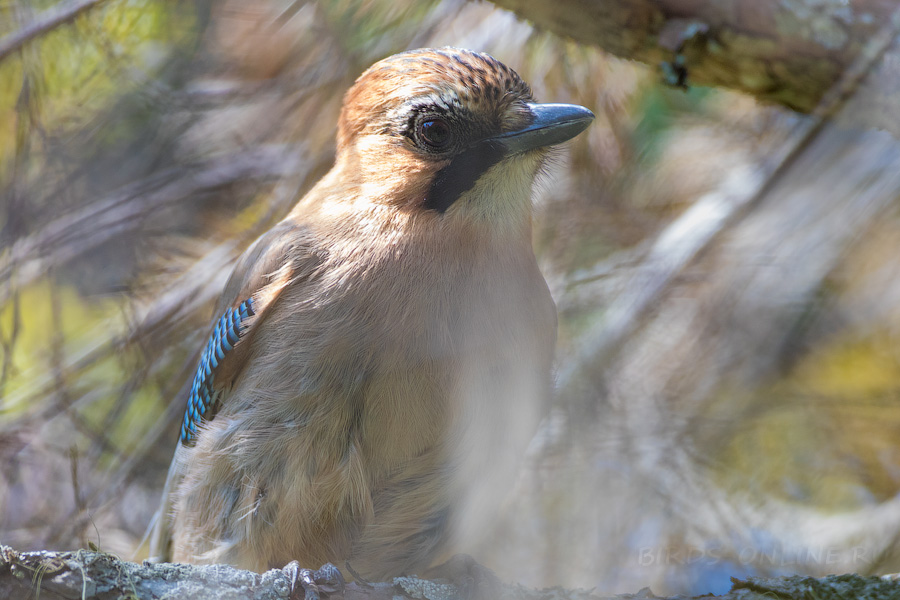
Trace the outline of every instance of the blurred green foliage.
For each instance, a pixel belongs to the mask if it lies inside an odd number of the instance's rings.
[[[74,19],[71,26],[57,27],[29,43],[18,53],[0,63],[0,163],[7,178],[9,165],[25,140],[16,140],[17,127],[22,130],[21,120],[28,120],[34,129],[30,131],[31,144],[40,144],[41,137],[64,137],[101,122],[101,115],[125,93],[141,89],[155,79],[170,47],[194,38],[197,32],[196,16],[192,15],[188,5],[156,0],[112,0]],[[0,34],[8,34],[16,30],[16,25],[27,21],[26,14],[35,14],[20,7],[21,14],[16,16],[16,6],[9,4],[0,8]],[[39,173],[40,163],[31,165]]]

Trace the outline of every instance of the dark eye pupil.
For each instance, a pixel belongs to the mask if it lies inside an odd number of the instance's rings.
[[[421,135],[425,142],[434,147],[441,147],[449,143],[451,136],[450,128],[445,121],[438,119],[432,119],[423,122],[420,126]]]

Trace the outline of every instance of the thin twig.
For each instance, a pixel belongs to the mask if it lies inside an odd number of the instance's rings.
[[[35,21],[12,33],[0,40],[0,61],[21,48],[31,40],[61,25],[68,23],[81,14],[101,4],[107,0],[76,0],[43,12]]]

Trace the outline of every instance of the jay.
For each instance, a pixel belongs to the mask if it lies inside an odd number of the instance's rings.
[[[423,569],[483,531],[511,483],[516,462],[535,429],[550,391],[557,321],[554,303],[533,255],[531,189],[551,147],[580,134],[594,118],[590,110],[576,105],[535,103],[529,86],[511,69],[486,54],[452,48],[413,50],[381,60],[364,72],[346,94],[338,124],[335,166],[279,222],[241,256],[217,306],[212,331],[196,372],[150,549],[156,559],[198,563],[225,563],[260,572],[295,560],[307,565],[347,561],[360,576],[378,580]]]

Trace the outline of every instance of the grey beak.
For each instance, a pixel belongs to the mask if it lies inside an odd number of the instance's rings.
[[[492,139],[502,145],[506,156],[522,153],[532,149],[555,145],[566,141],[576,136],[586,129],[595,117],[591,110],[581,106],[569,104],[526,104],[534,117],[529,125],[519,130],[505,133]]]

